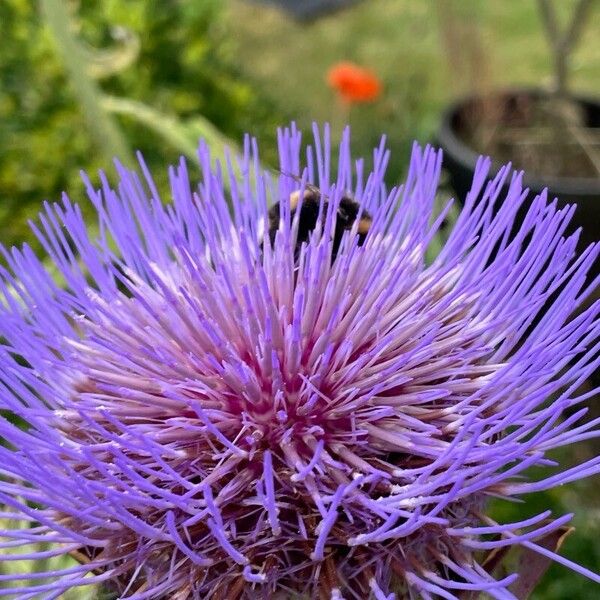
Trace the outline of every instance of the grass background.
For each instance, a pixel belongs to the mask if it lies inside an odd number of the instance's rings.
[[[534,0],[368,0],[309,24],[295,23],[279,10],[243,0],[163,1],[107,0],[101,2],[62,2],[69,11],[73,32],[84,49],[105,51],[117,49],[112,61],[121,60],[126,52],[113,40],[116,25],[130,30],[139,41],[139,53],[130,64],[101,76],[87,74],[101,93],[129,101],[118,110],[106,111],[130,149],[141,149],[157,176],[159,188],[168,196],[165,165],[175,162],[180,154],[192,153],[197,135],[208,132],[217,146],[228,140],[239,141],[244,130],[259,137],[265,165],[276,166],[275,126],[294,120],[306,130],[313,120],[331,122],[335,135],[348,120],[352,124],[355,153],[366,156],[385,132],[393,152],[389,178],[391,184],[403,176],[412,140],[433,141],[442,111],[453,98],[502,86],[548,86],[551,81],[551,61]],[[89,116],[78,95],[78,84],[67,70],[60,46],[37,3],[26,0],[1,0],[0,5],[0,239],[7,245],[33,242],[25,221],[35,216],[43,199],[56,200],[65,189],[74,201],[84,199],[78,170],[109,169],[109,152],[89,128]],[[530,497],[526,506],[495,503],[492,510],[499,519],[518,520],[549,507],[558,513],[575,512],[576,533],[567,540],[562,554],[595,570],[600,564],[599,478]],[[373,70],[382,80],[384,92],[374,104],[353,106],[348,113],[325,83],[327,69],[340,60],[353,60]],[[571,61],[571,88],[577,93],[600,96],[600,2],[596,2]],[[585,599],[600,595],[586,579],[554,565],[533,597],[540,600]],[[597,445],[563,449],[557,458],[570,464],[599,452]],[[44,570],[46,563],[0,562],[0,572]],[[563,22],[574,5],[574,0],[556,1]],[[82,590],[63,595],[68,600],[94,597],[96,590]]]

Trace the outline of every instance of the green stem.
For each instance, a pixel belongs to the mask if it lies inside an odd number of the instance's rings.
[[[205,118],[199,115],[183,123],[173,117],[135,100],[106,95],[102,99],[102,106],[107,112],[131,118],[157,134],[171,146],[190,159],[193,163],[197,163],[197,155],[198,143],[201,138],[209,147],[213,157],[221,159],[227,150],[234,156],[242,154],[239,145],[225,135]],[[240,178],[244,176],[238,169],[234,160],[233,169],[235,174]],[[229,191],[229,183],[226,177],[224,183],[225,189]],[[251,171],[250,179],[254,186],[255,174]],[[263,170],[265,166],[262,162],[259,166],[259,173]]]
[[[538,0],[538,5],[553,56],[554,67],[555,93],[562,98],[567,97],[568,71],[570,54],[579,40],[593,0],[578,0],[568,25],[561,32],[558,22],[554,5],[551,0]]]
[[[132,99],[106,95],[101,100],[103,109],[112,114],[120,114],[135,120],[159,135],[173,147],[193,161],[197,161],[198,138],[192,135],[188,127],[187,128],[175,118],[164,114],[142,103]],[[215,151],[215,145],[218,146],[217,151],[221,151],[221,143],[214,144],[214,136],[220,142],[216,129],[208,129],[204,137],[207,138],[207,144]]]
[[[90,133],[107,159],[111,161],[114,156],[118,156],[122,162],[131,164],[131,152],[125,139],[116,123],[101,106],[102,93],[96,82],[88,75],[84,58],[85,54],[70,27],[70,16],[63,0],[40,0],[41,12],[54,37],[75,92],[87,122]]]

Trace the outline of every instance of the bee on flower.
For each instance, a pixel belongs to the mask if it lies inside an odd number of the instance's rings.
[[[600,457],[568,469],[547,459],[552,449],[599,435],[598,422],[584,420],[582,383],[600,364],[600,302],[584,304],[597,283],[585,277],[599,253],[596,245],[575,256],[577,235],[563,236],[573,211],[542,195],[527,201],[521,174],[504,167],[489,181],[490,160],[480,159],[471,190],[443,249],[430,264],[424,257],[449,207],[433,215],[442,157],[437,150],[415,146],[405,184],[388,190],[383,177],[390,156],[383,143],[375,152],[372,172],[366,173],[352,161],[348,129],[342,137],[336,170],[330,169],[330,133],[316,128],[305,168],[300,163],[301,133],[293,126],[279,132],[280,175],[275,183],[247,142],[239,181],[232,170],[227,188],[204,145],[199,152],[202,180],[193,183],[184,160],[171,170],[172,203],[163,203],[142,160],[141,175],[118,164],[118,184],[85,182],[98,222],[88,227],[78,205],[65,196],[61,203],[47,204],[33,230],[47,254],[37,258],[28,247],[3,249],[0,270],[0,448],[2,517],[18,524],[1,532],[11,553],[0,560],[74,555],[78,564],[49,572],[0,576],[22,598],[58,598],[72,588],[93,583],[134,600],[306,598],[350,599],[457,598],[466,591],[509,600],[516,573],[497,579],[486,569],[486,553],[517,545],[553,559],[600,584],[600,576],[541,545],[540,537],[561,529],[572,516],[541,512],[514,523],[497,523],[486,513],[490,498],[516,499],[599,473]],[[317,213],[306,231],[300,228],[306,190]],[[517,229],[515,216],[528,201],[528,215]],[[511,183],[507,197],[499,197],[505,181]]]

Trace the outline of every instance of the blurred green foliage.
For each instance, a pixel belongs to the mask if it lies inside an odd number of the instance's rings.
[[[143,0],[109,0],[102,2],[69,2],[74,32],[97,58],[97,62],[118,58],[119,42],[112,39],[126,32],[139,40],[139,53],[132,65],[102,78],[101,87],[106,93],[143,102],[157,111],[177,118],[181,121],[201,115],[225,135],[238,142],[246,131],[272,138],[275,127],[285,119],[281,112],[242,76],[234,61],[235,45],[228,34],[221,0],[147,2]],[[28,0],[3,0],[0,4],[0,202],[0,222],[3,226],[2,242],[9,246],[30,238],[26,222],[36,211],[43,199],[56,200],[64,189],[75,199],[81,199],[83,189],[78,175],[81,169],[91,172],[110,166],[89,131],[82,109],[77,104],[72,83],[67,77],[56,42],[42,18],[35,2]],[[167,182],[165,165],[176,161],[183,150],[165,142],[161,135],[130,117],[121,117],[120,123],[132,149],[140,149],[156,174],[160,188]],[[273,152],[266,159],[275,159]]]
[[[574,519],[567,525],[575,527],[575,531],[568,537],[560,550],[560,554],[575,562],[597,572],[600,564],[600,508],[597,503],[599,482],[597,477],[542,492],[535,493],[522,497],[526,504],[495,500],[491,502],[489,512],[494,519],[503,523],[516,522],[550,509],[555,516],[574,513]],[[556,563],[551,565],[533,594],[530,600],[586,600],[597,597],[594,592],[595,584],[584,577],[571,571],[566,567]],[[571,465],[592,457],[598,445],[589,446],[582,445],[576,450],[572,447],[562,448],[552,453],[551,457],[562,464]],[[550,470],[540,469],[539,478],[547,477]]]
[[[278,105],[287,107],[304,130],[314,120],[331,122],[337,132],[348,119],[352,127],[354,149],[359,156],[368,156],[382,134],[387,134],[392,156],[389,173],[391,183],[403,175],[413,139],[425,142],[434,139],[442,112],[453,98],[476,92],[484,92],[503,86],[549,86],[552,82],[552,61],[535,0],[446,0],[424,1],[396,0],[370,0],[356,3],[351,9],[334,13],[309,24],[296,23],[277,10],[258,10],[252,1],[230,0],[227,15],[230,29],[238,44],[240,65],[260,89],[264,89]],[[325,82],[328,68],[341,60],[349,60],[372,69],[383,82],[383,94],[377,102],[352,106],[349,115],[342,115],[335,95]],[[595,2],[578,44],[572,53],[571,83],[573,92],[594,95],[600,94],[600,2]],[[561,24],[568,20],[578,0],[554,0]]]

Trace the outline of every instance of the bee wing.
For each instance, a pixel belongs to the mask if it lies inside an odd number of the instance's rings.
[[[307,191],[311,191],[318,194],[327,200],[329,197],[328,195],[323,193],[317,186],[309,182],[305,182],[305,187]],[[297,183],[302,184],[302,178],[297,175],[278,169],[274,170],[281,175],[294,179]]]

